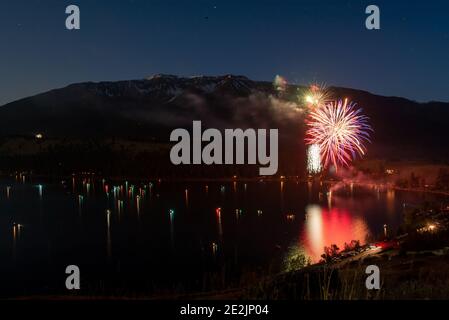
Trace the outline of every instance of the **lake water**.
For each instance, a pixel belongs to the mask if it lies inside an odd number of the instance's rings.
[[[290,255],[301,252],[312,261],[318,261],[325,245],[336,244],[342,249],[345,242],[358,239],[363,243],[374,236],[383,235],[385,223],[388,230],[395,230],[401,222],[404,203],[410,205],[432,200],[435,196],[362,187],[348,186],[329,192],[329,188],[318,183],[291,181],[249,181],[205,182],[126,181],[114,182],[100,179],[74,178],[49,182],[26,178],[24,182],[19,179],[3,179],[0,186],[0,295],[5,297],[20,295],[48,295],[65,293],[65,267],[74,264],[80,267],[83,295],[161,294],[175,292],[210,290],[235,286],[258,275],[282,270]]]

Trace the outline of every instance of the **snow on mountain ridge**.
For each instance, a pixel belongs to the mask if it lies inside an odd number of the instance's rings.
[[[187,90],[192,89],[200,90],[206,93],[212,93],[218,89],[222,88],[225,90],[234,90],[238,92],[250,92],[255,85],[253,81],[244,76],[224,75],[226,76],[210,76],[180,77],[173,75],[157,74],[142,80],[134,80],[113,82],[83,83],[78,85],[83,86],[90,91],[97,95],[104,96],[111,98],[115,97],[132,96],[156,96],[162,98],[172,98],[183,93]]]

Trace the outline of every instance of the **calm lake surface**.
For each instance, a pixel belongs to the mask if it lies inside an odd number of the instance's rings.
[[[282,270],[291,255],[300,252],[314,262],[318,261],[325,245],[336,244],[342,249],[345,242],[358,239],[363,243],[374,236],[383,234],[385,223],[389,230],[396,230],[402,220],[403,207],[435,199],[436,196],[346,185],[329,193],[329,188],[318,183],[307,183],[287,180],[267,182],[256,181],[198,182],[128,181],[115,182],[99,179],[75,178],[62,181],[3,179],[0,184],[0,296],[65,294],[65,267],[73,264],[80,267],[82,291],[88,295],[155,293],[210,290],[238,285],[242,280],[242,275],[261,274]]]

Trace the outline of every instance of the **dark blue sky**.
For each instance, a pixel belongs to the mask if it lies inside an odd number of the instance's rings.
[[[449,101],[449,0],[417,1],[319,1],[263,1],[219,1],[83,0],[79,1],[47,0],[0,0],[0,104],[75,82],[110,80],[140,79],[155,73],[166,73],[189,76],[198,75],[241,74],[257,80],[272,80],[276,74],[284,75],[290,82],[306,84],[316,81],[332,85],[364,89],[378,94],[403,96],[420,101],[435,100]],[[65,6],[76,3],[81,8],[81,31],[69,31],[65,29]],[[365,9],[368,4],[377,4],[381,11],[381,31],[369,31],[365,29]]]

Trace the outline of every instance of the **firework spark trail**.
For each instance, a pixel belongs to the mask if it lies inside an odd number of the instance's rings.
[[[283,93],[284,92],[287,90],[288,83],[287,80],[283,77],[277,74],[273,82],[273,85],[276,91]]]
[[[370,142],[369,137],[369,133],[372,129],[368,122],[368,118],[361,114],[361,109],[357,109],[355,104],[346,99],[325,104],[324,106],[311,111],[309,115],[309,119],[306,122],[309,128],[306,133],[306,143],[310,145],[314,144],[318,144],[321,149],[321,157],[324,162],[324,167],[328,167],[332,163],[337,170],[338,165],[349,166],[350,163],[357,155],[362,156],[366,153],[365,142]]]
[[[320,146],[317,144],[313,144],[308,147],[307,154],[307,169],[310,175],[311,174],[315,174],[320,172],[322,168],[321,163],[321,153]]]
[[[316,84],[312,84],[309,88],[307,92],[304,97],[304,99],[308,106],[318,107],[322,107],[323,106],[328,102],[329,102],[331,98],[331,94],[330,89],[329,91],[323,83],[322,85]]]

